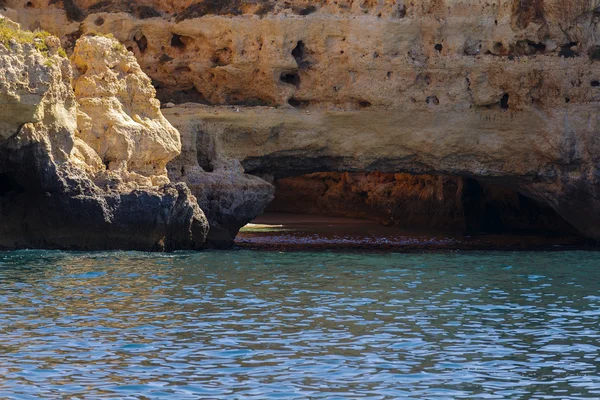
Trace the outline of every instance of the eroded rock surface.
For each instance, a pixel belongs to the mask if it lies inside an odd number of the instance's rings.
[[[194,127],[194,136],[205,137],[196,144],[213,143],[221,159],[238,160],[248,173],[282,177],[322,171],[375,171],[454,175],[505,186],[550,206],[575,227],[590,237],[600,238],[600,200],[598,160],[598,106],[600,99],[600,9],[595,1],[555,0],[533,1],[503,0],[497,2],[436,0],[410,1],[393,0],[253,1],[235,0],[110,2],[31,0],[31,6],[12,0],[6,0],[7,12],[28,26],[38,25],[61,36],[66,47],[72,46],[73,38],[87,32],[112,33],[134,53],[144,71],[152,78],[161,100],[177,104],[192,101],[206,106],[180,105],[165,112],[176,128]]]
[[[207,247],[224,248],[231,246],[240,228],[248,223],[261,214],[273,198],[274,188],[271,184],[255,176],[245,174],[238,160],[223,155],[211,137],[202,133],[197,123],[187,124],[183,122],[178,125],[182,139],[182,154],[169,164],[169,175],[172,180],[184,182],[188,185],[196,197],[210,224],[210,228],[206,243]]]
[[[488,233],[531,232],[561,234],[576,234],[575,230],[551,209],[504,187],[493,185],[482,185],[473,179],[445,176],[375,173],[315,173],[297,177],[279,179],[275,181],[276,191],[274,200],[268,207],[268,211],[335,216],[375,220],[385,225],[392,225],[413,230],[430,230],[474,234],[484,232]]]
[[[568,106],[561,110],[498,113],[493,110],[433,113],[426,111],[352,111],[304,112],[266,108],[241,109],[188,106],[165,110],[165,116],[176,125],[196,123],[201,134],[209,132],[221,153],[240,161],[247,172],[260,175],[270,174],[277,178],[322,171],[372,171],[451,175],[475,178],[482,182],[505,186],[552,207],[566,220],[585,234],[594,237],[598,234],[596,220],[599,214],[597,168],[597,111],[591,103],[585,106]]]
[[[31,0],[26,7],[22,1],[6,0],[6,10],[28,28],[42,27],[62,37],[66,46],[72,46],[73,38],[87,32],[111,33],[133,52],[144,70],[155,82],[164,101],[194,100],[217,104],[239,104],[351,109],[382,108],[421,109],[436,108],[459,110],[481,107],[508,107],[521,110],[534,106],[544,108],[562,106],[568,97],[570,103],[585,103],[597,99],[597,93],[590,89],[590,82],[599,78],[591,75],[590,61],[600,58],[597,29],[599,14],[593,1],[557,0],[533,1],[503,0],[493,3],[480,0],[464,2],[429,0],[410,2],[400,0],[292,1],[194,0],[165,2],[153,0],[136,2],[71,0],[67,1]],[[142,16],[137,10],[141,7],[155,11]],[[79,10],[80,18],[75,18],[73,9]]]
[[[90,147],[99,158],[87,163],[96,166],[106,167],[111,173],[107,178],[120,179],[125,182],[136,182],[143,186],[156,186],[168,183],[166,164],[181,153],[181,144],[178,131],[163,117],[150,80],[141,70],[134,56],[114,39],[98,36],[84,36],[77,41],[71,60],[74,70],[73,86],[78,105],[78,128],[77,136]]]
[[[28,42],[9,39],[0,44],[0,64],[4,73],[0,77],[0,95],[3,99],[0,113],[2,117],[0,148],[0,211],[2,218],[0,229],[0,248],[117,249],[160,250],[193,249],[201,247],[207,232],[206,220],[195,199],[185,184],[139,185],[134,189],[121,186],[122,180],[111,182],[97,178],[105,166],[95,161],[99,156],[94,147],[75,135],[78,131],[77,102],[71,84],[73,76],[69,60],[60,55],[58,38],[46,37]],[[25,34],[13,25],[11,35],[18,37]],[[88,80],[89,85],[99,84],[95,77]],[[100,62],[101,58],[89,58],[88,63]],[[108,108],[105,112],[114,113],[114,109]],[[109,150],[115,143],[106,143]],[[99,101],[110,95],[98,96]],[[164,162],[159,155],[159,164]],[[134,134],[130,139],[137,141]]]

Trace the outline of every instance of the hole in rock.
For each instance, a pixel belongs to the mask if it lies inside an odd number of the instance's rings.
[[[26,7],[29,8],[33,7],[34,6],[32,2],[30,1],[26,3]]]
[[[96,26],[100,26],[104,24],[105,21],[104,18],[100,17],[98,17],[94,22]]]
[[[85,19],[86,13],[75,4],[74,0],[63,0],[62,2],[66,13],[67,18],[71,21],[81,22]]]
[[[535,42],[528,40],[520,40],[522,41],[517,41],[515,45],[511,47],[511,53],[518,56],[530,55],[543,54],[546,49],[546,45],[540,42]]]
[[[288,101],[288,104],[292,107],[301,109],[306,108],[310,105],[310,102],[305,100],[302,100],[294,98],[290,98]]]
[[[211,58],[211,62],[216,66],[225,66],[230,64],[233,56],[232,51],[230,48],[223,48],[216,51]]]
[[[302,65],[304,63],[305,55],[305,45],[302,41],[298,41],[297,44],[291,53],[295,60],[298,65]]]
[[[182,36],[177,34],[173,34],[171,38],[170,45],[173,47],[182,49],[186,46],[183,40],[182,41]]]
[[[95,11],[98,12],[102,12],[106,11],[106,8],[111,5],[112,1],[110,0],[103,0],[89,6],[89,10]],[[121,11],[130,12],[131,12],[131,9],[129,5],[125,5]]]
[[[164,63],[169,62],[173,60],[174,59],[166,54],[162,54],[160,58],[159,59],[159,63],[163,64]]]
[[[406,17],[407,12],[406,7],[404,4],[400,4],[402,5],[399,5],[393,15],[394,16],[397,18],[402,18]]]
[[[500,55],[503,53],[504,53],[504,46],[502,42],[496,42],[493,47],[494,53]]]
[[[299,11],[298,15],[304,16],[309,15],[317,11],[317,8],[313,5],[311,5]]]
[[[160,12],[149,6],[141,5],[136,8],[135,13],[136,17],[140,19],[145,19],[159,17],[161,16]]]
[[[509,108],[509,96],[508,94],[504,94],[501,99],[500,102],[500,106],[502,110],[508,110]]]
[[[529,42],[529,46],[534,48],[533,49],[538,53],[542,53],[545,52],[546,48],[546,45],[540,42]]]
[[[600,60],[600,46],[593,46],[589,51],[589,56],[592,61],[596,61]]]
[[[426,100],[427,104],[432,105],[439,105],[439,98],[438,100],[437,96],[428,96]]]
[[[146,37],[142,34],[136,34],[133,39],[137,45],[141,53],[145,52],[148,46],[148,42]]]
[[[197,160],[199,165],[204,171],[209,172],[213,172],[214,170],[213,161],[215,157],[216,152],[215,147],[215,142],[214,137],[207,133],[203,131],[197,131],[196,134],[196,148],[199,149],[197,156]]]
[[[190,103],[209,104],[209,103],[202,93],[198,91],[195,87],[190,87],[180,90],[173,89],[172,86],[157,81],[153,81],[153,85],[155,88],[157,93],[157,97],[161,103],[166,103],[171,102],[177,104]]]
[[[300,85],[300,78],[298,74],[296,73],[282,73],[280,76],[280,81],[284,83],[293,85],[297,87]]]
[[[590,83],[590,84],[592,87],[596,87],[600,86],[600,81],[596,80],[592,80]]]
[[[458,176],[440,175],[415,175],[404,173],[360,172],[315,172],[294,177],[291,168],[318,168],[318,164],[326,165],[335,160],[314,160],[308,164],[304,160],[286,157],[286,160],[269,160],[269,173],[283,173],[282,177],[274,179],[275,195],[263,216],[257,218],[253,223],[277,227],[272,231],[253,231],[252,225],[242,230],[242,239],[251,243],[258,238],[266,244],[300,246],[311,245],[335,248],[346,246],[407,246],[412,249],[431,246],[445,248],[524,248],[542,245],[554,246],[557,242],[568,244],[584,243],[584,239],[550,207],[525,196],[510,187]],[[247,172],[255,172],[248,163]]]
[[[578,42],[571,42],[561,46],[559,53],[559,56],[566,58],[573,58],[579,56],[579,54],[577,50]]]
[[[443,50],[443,46],[440,44],[436,44],[434,47],[435,50],[439,52],[441,52]]]

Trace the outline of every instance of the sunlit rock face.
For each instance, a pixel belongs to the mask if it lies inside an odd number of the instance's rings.
[[[207,232],[206,220],[195,199],[184,184],[171,184],[166,177],[160,182],[148,182],[131,187],[123,184],[123,179],[112,179],[101,160],[94,142],[85,142],[86,126],[78,125],[79,120],[77,98],[71,85],[74,78],[69,60],[61,55],[59,39],[49,36],[29,38],[32,34],[22,31],[15,25],[11,25],[10,34],[18,39],[9,39],[0,45],[0,63],[4,72],[0,78],[0,95],[3,99],[0,112],[2,116],[0,146],[0,210],[2,217],[0,228],[0,248],[116,249],[159,250],[193,249],[201,247]],[[97,114],[98,119],[109,122],[116,109],[134,107],[129,102]],[[133,132],[130,139],[135,142],[143,142],[139,133]],[[98,85],[98,77],[89,77],[88,85]],[[163,162],[161,174],[165,177],[164,163],[159,152],[156,163]],[[111,96],[112,92],[103,95],[97,94],[98,101]],[[89,63],[98,62],[100,58],[89,56]],[[108,141],[105,148],[117,145]],[[2,21],[3,28],[10,23]],[[164,137],[166,142],[173,137]]]
[[[178,131],[165,119],[160,111],[160,103],[155,97],[155,91],[149,79],[141,70],[134,56],[114,39],[97,36],[84,36],[77,41],[71,60],[74,70],[73,86],[78,104],[78,128],[77,137],[82,139],[99,157],[102,166],[113,172],[113,178],[120,179],[126,183],[132,181],[144,186],[155,186],[168,183],[166,164],[181,153],[181,144]]]
[[[182,132],[194,127],[190,135],[203,137],[196,145],[212,144],[219,159],[237,160],[247,173],[282,177],[322,171],[380,171],[388,173],[438,174],[474,178],[482,182],[503,185],[552,208],[567,221],[589,237],[600,238],[600,196],[598,176],[598,102],[600,98],[600,48],[598,26],[600,14],[594,2],[554,0],[534,1],[503,0],[498,2],[433,0],[416,2],[400,1],[201,1],[139,2],[35,1],[27,3],[6,0],[6,12],[29,26],[38,25],[59,35],[68,48],[76,36],[93,31],[112,34],[134,53],[143,71],[152,78],[160,99],[176,106],[165,111],[167,119]],[[206,104],[202,106],[178,105],[189,101]]]
[[[590,61],[599,57],[596,36],[598,14],[590,1],[541,0],[537,1],[502,0],[494,3],[478,0],[460,2],[444,0],[409,2],[400,0],[300,1],[187,0],[166,2],[154,0],[141,1],[33,0],[28,2],[5,0],[6,14],[13,15],[27,28],[42,27],[63,38],[63,44],[72,49],[76,36],[89,32],[111,33],[134,53],[143,70],[153,79],[164,101],[196,100],[216,104],[255,104],[279,106],[290,103],[295,107],[357,109],[376,107],[408,110],[465,110],[479,107],[506,108],[517,110],[563,106],[568,97],[570,103],[587,103],[596,99],[597,94],[589,89],[593,75]]]

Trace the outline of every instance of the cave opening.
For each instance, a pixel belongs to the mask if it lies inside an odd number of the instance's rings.
[[[502,246],[508,243],[515,247],[524,248],[529,245],[547,245],[583,243],[583,237],[567,222],[550,207],[524,195],[511,187],[470,178],[442,175],[414,175],[403,173],[362,172],[317,172],[303,175],[274,179],[275,193],[273,201],[267,206],[265,213],[253,222],[259,226],[289,226],[293,231],[319,229],[318,225],[331,227],[336,235],[352,235],[362,230],[363,239],[370,241],[372,235],[433,235],[437,237],[452,237],[469,244],[478,243],[473,247]],[[348,226],[355,226],[355,232],[348,231]]]

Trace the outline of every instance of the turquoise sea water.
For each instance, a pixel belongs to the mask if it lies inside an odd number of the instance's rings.
[[[161,254],[127,253],[76,253],[25,251],[0,254],[0,398],[192,398],[398,398],[555,399],[600,398],[600,252],[485,252],[434,254],[288,253],[243,251]]]

